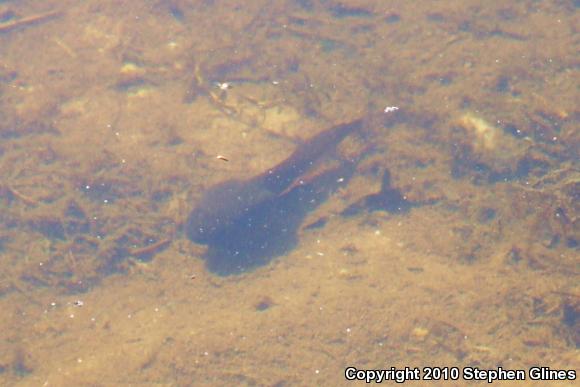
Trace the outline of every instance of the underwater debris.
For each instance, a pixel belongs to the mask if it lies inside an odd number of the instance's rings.
[[[6,22],[0,24],[0,33],[4,33],[12,31],[20,27],[29,26],[41,23],[42,22],[50,20],[57,17],[61,15],[62,13],[58,11],[52,11],[50,12],[42,13],[17,19],[11,19]]]
[[[516,175],[524,168],[531,142],[523,138],[519,139],[507,134],[504,130],[492,124],[485,119],[472,113],[465,113],[453,122],[453,126],[461,131],[461,138],[456,138],[454,144],[456,151],[456,167],[460,169],[471,168],[477,170],[489,172],[489,176],[495,176],[492,180],[504,177],[512,177]]]

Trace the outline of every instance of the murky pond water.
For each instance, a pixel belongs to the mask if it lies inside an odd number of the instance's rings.
[[[577,1],[463,2],[410,2],[355,0],[224,1],[162,0],[146,2],[88,1],[41,2],[0,0],[0,385],[38,386],[151,384],[158,385],[348,385],[344,370],[439,367],[524,370],[531,385],[530,366],[577,371],[580,363],[579,206],[580,201]],[[324,135],[353,121],[357,127],[332,138]],[[210,214],[211,222],[191,222],[195,210]],[[215,227],[211,239],[195,237],[201,227]],[[469,383],[462,374],[456,381],[434,381],[446,385]]]

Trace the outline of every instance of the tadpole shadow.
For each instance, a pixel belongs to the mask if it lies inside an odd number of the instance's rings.
[[[267,264],[277,257],[284,255],[296,247],[298,240],[298,231],[306,215],[325,201],[341,184],[345,184],[350,178],[354,171],[354,163],[343,163],[340,168],[322,174],[310,183],[297,186],[287,193],[273,197],[249,209],[206,242],[208,248],[204,256],[208,270],[218,275],[225,276],[243,273]]]
[[[371,212],[381,210],[386,211],[392,214],[404,214],[409,212],[411,208],[416,207],[422,203],[409,201],[398,189],[391,186],[391,174],[387,168],[383,172],[380,191],[374,194],[367,195],[357,202],[351,205],[340,214],[349,217],[354,216],[364,211]]]

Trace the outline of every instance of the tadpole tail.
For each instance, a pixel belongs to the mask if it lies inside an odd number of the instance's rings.
[[[304,144],[300,145],[292,155],[281,163],[267,171],[267,175],[264,178],[264,186],[275,194],[282,192],[297,178],[304,173],[324,154],[335,147],[347,136],[353,132],[360,129],[363,125],[364,120],[360,118],[353,121],[335,126],[322,132],[308,140]]]

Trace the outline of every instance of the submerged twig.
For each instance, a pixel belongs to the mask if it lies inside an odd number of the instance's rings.
[[[62,12],[56,11],[49,12],[38,14],[14,20],[9,21],[0,25],[0,33],[5,33],[13,30],[20,27],[32,25],[46,21],[61,15]]]
[[[129,250],[129,254],[136,257],[149,255],[154,253],[164,248],[171,243],[171,239],[166,238],[154,243],[144,247]]]
[[[15,197],[22,201],[23,202],[27,205],[32,206],[36,206],[40,203],[38,201],[31,198],[25,195],[13,187],[9,185],[5,187],[7,188],[7,190]]]

